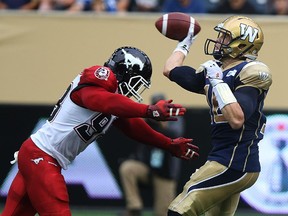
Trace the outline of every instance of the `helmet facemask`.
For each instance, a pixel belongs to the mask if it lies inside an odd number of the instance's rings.
[[[137,102],[142,102],[143,100],[142,96],[141,95],[145,90],[150,88],[151,84],[145,80],[142,76],[138,75],[130,78],[128,82],[122,82],[118,83],[119,93],[120,93],[125,96],[129,97],[133,97]]]
[[[206,55],[213,55],[213,56],[216,60],[220,60],[226,57],[230,54],[232,50],[230,46],[229,47],[230,42],[227,43],[227,41],[231,41],[231,32],[227,30],[217,26],[213,29],[218,32],[217,40],[209,39],[206,40],[204,47],[204,51]]]

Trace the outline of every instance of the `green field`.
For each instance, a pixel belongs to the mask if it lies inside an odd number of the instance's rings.
[[[87,209],[72,208],[72,215],[75,216],[122,216],[121,213],[122,211],[123,213],[123,209],[117,209],[119,208],[113,209],[113,207],[110,209],[103,209],[99,210]],[[258,213],[257,213],[250,211],[244,211],[246,212],[240,211],[238,210],[235,216],[268,216],[268,214]],[[145,210],[142,215],[143,216],[153,216],[152,211],[152,210],[148,209],[150,210]],[[273,215],[269,214],[269,216],[276,216],[278,215]]]
[[[121,210],[87,210],[73,209],[72,215],[75,216],[121,216]],[[234,215],[237,216],[266,216],[266,214],[250,212],[242,212],[236,211],[238,212]],[[151,211],[150,210],[146,210],[143,214],[143,216],[153,216]],[[277,215],[273,215],[269,214],[269,216],[275,216]]]
[[[72,215],[75,216],[121,216],[121,212],[123,212],[123,209],[115,208],[112,207],[108,209],[106,208],[101,209],[83,208],[79,208],[73,207],[72,210]],[[235,216],[266,216],[267,214],[251,212],[252,211],[247,212],[243,212],[238,210]],[[142,216],[153,216],[152,211],[150,210],[145,210]],[[2,212],[2,206],[0,206],[0,212]],[[269,216],[276,216],[278,215],[273,215],[269,214]]]
[[[107,210],[79,210],[73,209],[72,215],[75,216],[121,216],[121,211],[119,210],[120,211],[115,210],[111,211]],[[235,216],[264,216],[264,214],[248,212],[244,213],[245,212],[241,213],[239,212],[240,213],[236,213]],[[144,212],[142,216],[153,216],[152,212],[147,210],[147,211]],[[268,216],[273,216],[271,215],[270,215]]]

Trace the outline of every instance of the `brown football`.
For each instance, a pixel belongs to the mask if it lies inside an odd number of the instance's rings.
[[[199,23],[196,19],[192,17],[187,14],[178,12],[172,12],[163,15],[156,20],[155,25],[155,26],[159,32],[168,38],[175,40],[181,41],[182,40],[186,37],[189,30],[190,24],[194,19],[194,36],[198,34],[200,32],[201,28],[200,24]]]

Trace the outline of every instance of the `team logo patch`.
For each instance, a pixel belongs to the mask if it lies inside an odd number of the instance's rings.
[[[260,71],[259,74],[259,79],[263,81],[264,81],[269,78],[269,74],[266,72],[264,72]]]
[[[236,76],[234,75],[238,72],[237,71],[235,68],[234,70],[230,70],[227,74],[226,77],[232,76]]]
[[[110,72],[107,68],[103,67],[98,68],[97,71],[96,69],[94,73],[95,77],[97,77],[99,79],[103,80],[107,80],[109,76]]]

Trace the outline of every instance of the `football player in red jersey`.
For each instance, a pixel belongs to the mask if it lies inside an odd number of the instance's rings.
[[[191,28],[186,38],[178,44],[175,50],[167,60],[164,67],[164,75],[185,89],[192,92],[205,95],[210,108],[211,122],[211,135],[212,149],[208,156],[207,162],[194,173],[184,187],[182,192],[172,202],[169,207],[168,216],[198,216],[203,214],[214,216],[220,215],[230,216],[234,215],[237,208],[241,192],[254,184],[258,177],[260,170],[258,143],[263,137],[266,122],[266,118],[262,111],[266,95],[272,82],[272,76],[268,67],[256,59],[264,41],[264,36],[261,27],[251,19],[244,16],[231,16],[213,28],[218,34],[217,39],[207,39],[204,46],[205,54],[213,55],[214,59],[204,63],[196,70],[192,67],[182,65],[194,39],[193,28]]]
[[[149,105],[138,103],[142,100],[141,93],[150,86],[150,80],[152,73],[152,66],[149,58],[144,52],[134,47],[119,47],[102,67],[98,65],[87,68],[74,79],[55,107],[49,118],[43,126],[26,140],[20,148],[18,156],[18,166],[19,170],[10,188],[2,216],[33,216],[37,213],[42,216],[70,216],[69,201],[66,185],[60,169],[67,169],[69,164],[92,142],[105,134],[110,126],[114,125],[131,138],[143,143],[167,150],[173,155],[187,160],[198,158],[198,147],[191,144],[192,139],[180,138],[172,139],[154,130],[142,118],[151,118],[157,120],[175,120],[176,116],[183,116],[186,110],[180,104],[171,104],[172,100],[162,100],[154,105]],[[135,102],[130,98],[136,98]]]

